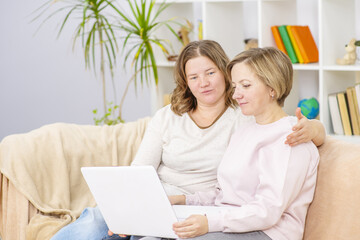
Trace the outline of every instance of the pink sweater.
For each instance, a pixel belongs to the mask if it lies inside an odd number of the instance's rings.
[[[292,132],[291,128],[296,122],[296,117],[285,117],[271,124],[263,125],[253,123],[243,126],[234,133],[218,169],[218,184],[215,190],[207,192],[198,192],[193,195],[186,196],[186,204],[194,205],[236,206],[220,213],[207,215],[210,232],[220,231],[227,232],[245,232],[261,230],[274,240],[291,239],[291,240],[302,239],[307,209],[313,198],[315,187],[319,155],[316,146],[311,142],[292,147],[284,144],[287,135]]]

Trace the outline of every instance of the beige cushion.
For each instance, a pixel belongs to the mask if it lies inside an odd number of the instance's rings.
[[[305,240],[329,240],[333,239],[340,240],[345,240],[360,239],[360,144],[353,144],[327,137],[326,141],[319,149],[320,155],[320,159],[317,183],[314,199],[309,209],[306,222],[304,237]]]

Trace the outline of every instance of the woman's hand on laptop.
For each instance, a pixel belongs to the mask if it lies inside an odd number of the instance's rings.
[[[187,238],[191,238],[202,235],[208,233],[208,220],[206,216],[204,215],[191,215],[191,216],[186,219],[186,220],[181,222],[177,222],[173,224],[173,229],[176,235],[183,239]]]
[[[186,199],[185,195],[170,195],[169,197],[168,195],[169,202],[170,200],[171,205],[185,205],[186,203]]]
[[[112,231],[108,230],[108,235],[111,236],[114,234]],[[121,237],[126,237],[126,235],[122,234],[117,234]]]

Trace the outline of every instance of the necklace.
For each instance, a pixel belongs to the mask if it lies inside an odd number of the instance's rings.
[[[197,126],[201,129],[206,129],[210,127],[223,115],[226,110],[227,110],[228,106],[225,106],[225,107],[219,115],[218,113],[218,116],[209,124],[211,125],[203,126],[199,125],[194,118],[193,119],[192,113],[189,112],[188,114],[190,118],[196,125]]]

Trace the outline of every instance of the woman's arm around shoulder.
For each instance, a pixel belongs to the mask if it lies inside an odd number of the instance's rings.
[[[318,120],[314,119],[315,120],[310,120],[305,117],[305,116],[301,114],[301,109],[297,107],[296,112],[296,116],[298,120],[297,124],[293,126],[293,130],[294,132],[287,136],[287,139],[285,143],[291,145],[289,146],[293,146],[310,141],[312,141],[316,146],[320,146],[324,143],[326,135],[326,132],[323,124]]]

